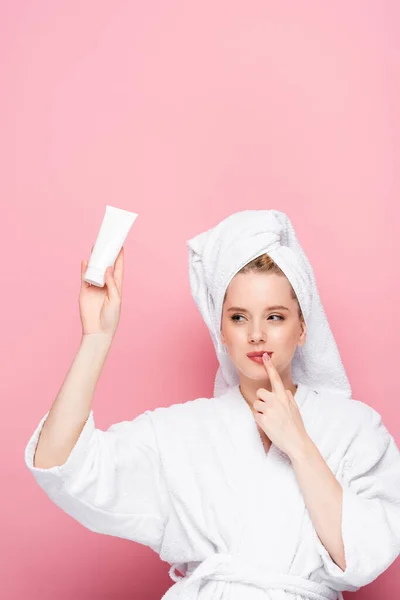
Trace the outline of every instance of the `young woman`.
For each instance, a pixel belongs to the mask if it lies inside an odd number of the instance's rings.
[[[94,288],[83,282],[86,260],[81,265],[80,311],[83,342],[51,410],[41,420],[25,449],[25,463],[51,500],[80,523],[94,532],[123,537],[148,546],[171,565],[170,574],[175,583],[162,598],[188,600],[229,599],[242,600],[337,600],[344,590],[354,591],[376,579],[400,555],[400,452],[377,411],[354,398],[320,300],[312,268],[299,244],[290,220],[283,212],[268,210],[238,212],[188,242],[190,283],[193,297],[210,331],[220,365],[212,396],[145,411],[133,420],[114,424],[106,431],[96,429],[91,405],[94,391],[120,319],[124,265],[123,249],[116,260],[114,274],[108,269],[105,288]]]

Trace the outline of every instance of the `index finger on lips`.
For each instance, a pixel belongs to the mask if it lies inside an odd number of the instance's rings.
[[[282,397],[286,397],[286,392],[285,388],[278,371],[273,364],[271,358],[266,360],[263,354],[263,361],[269,375],[273,392]]]

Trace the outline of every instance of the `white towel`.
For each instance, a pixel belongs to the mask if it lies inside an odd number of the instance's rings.
[[[291,221],[285,213],[272,210],[246,210],[232,214],[212,228],[197,235],[188,241],[189,275],[191,293],[210,332],[220,366],[217,372],[214,385],[214,397],[220,396],[240,382],[238,372],[221,341],[220,328],[223,300],[226,289],[234,275],[250,261],[264,253],[268,254],[285,274],[297,295],[307,328],[306,343],[301,347],[297,347],[291,365],[292,376],[295,383],[300,382],[317,390],[327,390],[351,398],[352,391],[334,338],[321,303],[312,267],[299,243]]]

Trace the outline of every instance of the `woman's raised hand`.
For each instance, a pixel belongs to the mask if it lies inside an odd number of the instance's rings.
[[[107,267],[105,274],[105,285],[101,288],[83,281],[88,264],[87,260],[81,261],[81,285],[79,297],[79,308],[83,335],[102,334],[108,335],[113,338],[117,329],[120,317],[122,297],[122,289],[124,269],[124,249],[122,246],[114,265],[114,272],[112,272],[112,267]]]

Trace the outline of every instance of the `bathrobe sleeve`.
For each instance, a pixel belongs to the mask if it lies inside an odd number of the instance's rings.
[[[344,544],[346,567],[345,572],[333,561],[314,530],[318,549],[323,562],[323,567],[318,574],[333,588],[340,591],[354,591],[372,582],[390,566],[400,554],[400,453],[395,441],[384,425],[378,412],[371,408],[367,422],[362,426],[350,445],[343,460],[342,476],[337,478],[343,487],[342,518],[342,535]]]
[[[125,538],[148,546],[159,554],[169,509],[169,501],[156,440],[149,411],[144,412],[131,421],[126,421],[112,425],[105,431],[96,428],[92,410],[76,443],[64,464],[47,469],[35,467],[33,463],[34,455],[41,431],[49,413],[43,417],[25,448],[25,462],[38,484],[56,505],[88,529],[94,532]]]

